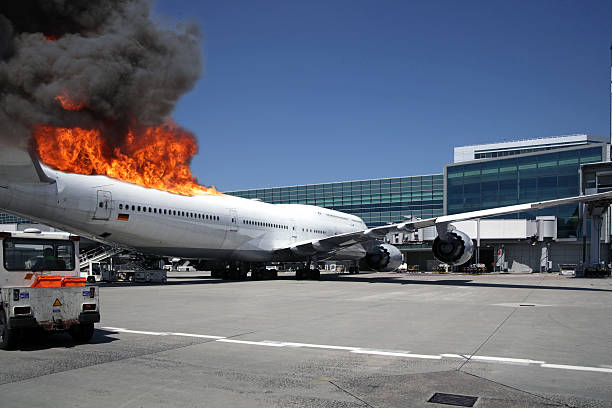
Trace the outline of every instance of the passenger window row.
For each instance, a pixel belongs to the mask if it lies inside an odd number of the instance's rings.
[[[188,212],[177,210],[165,209],[136,205],[131,205],[131,211],[137,212],[141,212],[177,216],[186,217],[205,220],[218,221],[221,219],[218,215],[203,214],[199,213]],[[130,211],[130,204],[119,204],[119,210]]]
[[[308,232],[320,234],[326,234],[327,232],[322,230],[303,228],[302,229],[303,232]]]
[[[243,224],[247,225],[251,225],[264,227],[282,229],[289,229],[289,227],[285,225],[278,224],[272,223],[267,223],[258,221],[244,220],[243,219]]]

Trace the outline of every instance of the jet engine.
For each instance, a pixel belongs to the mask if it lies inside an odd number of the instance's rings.
[[[474,246],[470,237],[466,234],[460,231],[454,230],[455,231],[450,231],[443,237],[440,236],[436,237],[432,245],[432,251],[436,259],[450,265],[459,265],[468,261],[471,257],[474,251]]]
[[[393,271],[401,265],[402,261],[402,256],[400,250],[395,246],[388,244],[380,244],[368,250],[365,257],[363,259],[369,268],[381,272],[386,272]]]

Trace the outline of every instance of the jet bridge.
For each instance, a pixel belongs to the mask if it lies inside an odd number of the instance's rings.
[[[602,239],[606,244],[610,244],[611,227],[610,206],[612,203],[608,200],[585,203],[581,204],[581,213],[583,222],[584,240],[584,249],[583,260],[585,264],[597,265],[601,264],[602,259],[601,252],[601,245]],[[580,174],[581,194],[588,194],[612,191],[612,162],[602,162],[581,165]],[[588,238],[589,245],[589,256],[586,260],[586,242]],[[590,223],[590,232],[587,239],[587,223]]]

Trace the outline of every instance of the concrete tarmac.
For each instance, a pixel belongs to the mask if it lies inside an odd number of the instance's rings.
[[[100,286],[102,320],[90,344],[74,345],[67,334],[25,339],[18,351],[0,351],[0,406],[14,407],[446,407],[451,405],[428,402],[434,395],[457,402],[466,395],[476,407],[612,407],[612,279],[577,279],[554,275],[452,275],[384,273],[336,276],[323,274],[321,281],[299,281],[283,276],[274,281],[223,282],[199,273],[169,274],[168,284],[110,284]]]

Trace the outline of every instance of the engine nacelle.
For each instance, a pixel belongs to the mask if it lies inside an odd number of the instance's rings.
[[[432,250],[435,258],[442,262],[452,265],[459,265],[465,263],[471,258],[474,251],[474,246],[470,237],[466,234],[460,231],[455,230],[453,231],[449,231],[442,240],[440,236],[436,237],[432,245]]]
[[[387,272],[396,270],[402,264],[402,256],[400,250],[395,246],[388,244],[380,244],[368,250],[364,259],[365,262],[369,268],[381,272]]]

